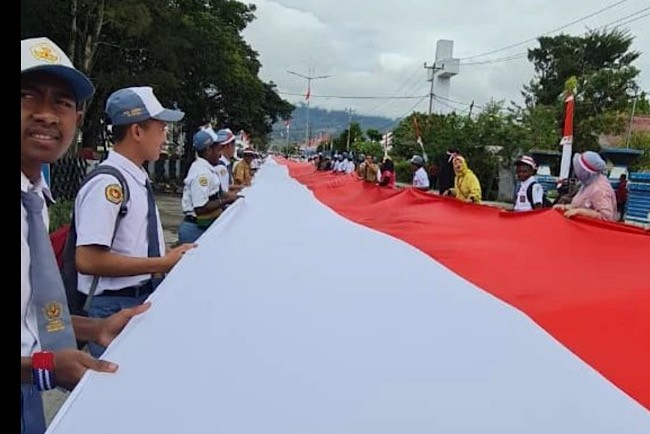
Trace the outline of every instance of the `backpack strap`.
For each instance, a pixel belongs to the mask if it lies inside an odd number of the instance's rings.
[[[530,204],[532,208],[534,208],[533,197],[533,186],[538,183],[537,182],[533,182],[528,186],[526,194],[527,195],[527,199]]]
[[[532,197],[533,191],[533,187],[535,184],[539,184],[539,183],[535,181],[528,186],[527,191],[527,198],[533,209],[534,209],[533,196]],[[546,194],[547,193],[543,192],[542,201],[541,206],[542,204],[542,208],[549,207],[548,198],[547,200]]]
[[[80,190],[92,179],[100,175],[109,175],[115,177],[121,186],[123,194],[123,200],[121,203],[116,222],[112,239],[114,239],[120,223],[128,211],[128,204],[130,193],[127,181],[121,172],[113,166],[107,165],[99,165],[88,174],[80,186]],[[84,312],[88,312],[93,297],[96,291],[99,280],[99,276],[94,276],[90,289],[83,307]],[[76,230],[75,215],[73,210],[73,213],[70,232],[74,234],[75,247],[76,249]]]

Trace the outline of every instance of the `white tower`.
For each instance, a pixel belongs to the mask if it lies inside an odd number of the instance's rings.
[[[435,61],[433,68],[429,69],[429,81],[432,81],[431,92],[431,102],[435,102],[433,113],[447,114],[450,110],[445,100],[449,99],[451,78],[459,73],[459,58],[453,58],[453,40],[438,40],[436,46]]]

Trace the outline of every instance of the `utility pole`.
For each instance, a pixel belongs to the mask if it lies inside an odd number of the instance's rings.
[[[353,111],[353,109],[351,108],[346,108],[345,111],[348,112],[349,117],[348,126],[347,145],[347,151],[349,154],[350,148],[351,128],[351,119]]]
[[[632,129],[634,120],[634,116],[637,102],[638,98],[638,89],[635,89],[635,94],[630,120],[626,142],[626,149],[629,149],[629,145],[631,137]]]
[[[429,107],[428,114],[431,115],[432,113],[432,105],[434,94],[434,77],[436,69],[435,64],[429,65],[428,66],[426,62],[424,64],[424,68],[428,71],[427,76],[427,80],[431,82],[429,100]]]
[[[306,98],[307,102],[306,125],[306,130],[305,135],[306,145],[309,145],[310,136],[309,123],[310,98],[311,96],[311,82],[312,80],[328,78],[331,75],[317,76],[312,76],[310,67],[310,74],[308,76],[291,71],[286,71],[289,73],[300,77],[307,80],[307,91]]]

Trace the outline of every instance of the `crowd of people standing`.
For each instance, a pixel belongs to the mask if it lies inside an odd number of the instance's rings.
[[[561,195],[553,203],[548,199],[543,187],[536,177],[538,166],[535,160],[526,154],[516,159],[514,166],[517,182],[514,190],[513,205],[513,212],[522,212],[551,207],[561,211],[566,218],[581,216],[610,221],[622,220],[627,196],[627,182],[624,174],[621,178],[618,189],[614,191],[606,175],[607,165],[600,155],[591,151],[574,154],[573,171],[580,187],[568,194]],[[447,159],[440,167],[434,166],[427,171],[425,157],[416,154],[409,160],[412,173],[411,187],[424,191],[432,190],[437,180],[439,194],[465,202],[482,204],[482,190],[480,180],[471,169],[466,158],[455,150],[450,148],[447,153]],[[373,157],[342,152],[336,154],[331,158],[319,154],[311,159],[318,170],[342,174],[352,174],[363,181],[381,186],[395,188],[395,168],[392,160],[387,154],[379,166]],[[435,177],[433,184],[430,180],[431,176]]]

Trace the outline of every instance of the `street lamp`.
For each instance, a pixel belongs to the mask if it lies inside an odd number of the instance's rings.
[[[310,136],[309,125],[309,120],[310,98],[310,88],[312,80],[328,78],[331,75],[315,76],[308,76],[304,75],[291,71],[286,71],[289,73],[300,77],[307,80],[308,85],[307,88],[307,103],[306,126],[306,145],[309,145]]]

